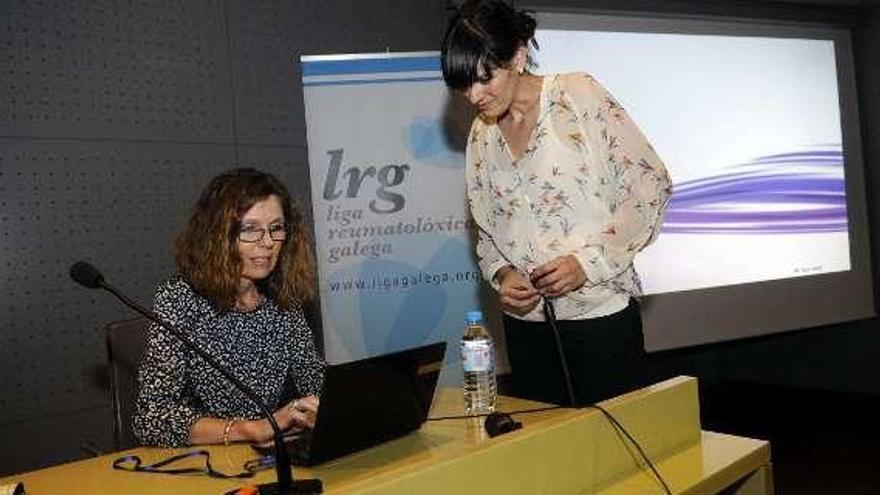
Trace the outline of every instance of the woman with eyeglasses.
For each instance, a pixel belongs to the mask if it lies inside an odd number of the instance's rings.
[[[185,331],[194,342],[228,368],[274,411],[274,417],[280,428],[311,427],[317,408],[325,364],[314,347],[313,336],[304,317],[302,305],[314,297],[314,261],[305,227],[286,188],[274,176],[252,169],[236,169],[214,177],[195,205],[190,218],[176,242],[176,263],[179,273],[161,284],[156,291],[154,310],[159,317]],[[138,375],[139,389],[133,419],[133,431],[144,445],[172,446],[243,441],[257,443],[272,439],[272,430],[256,405],[175,338],[154,324],[149,329],[147,344]]]

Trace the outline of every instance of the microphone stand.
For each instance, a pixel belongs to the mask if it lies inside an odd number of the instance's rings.
[[[259,407],[263,415],[269,422],[274,433],[275,469],[278,482],[258,485],[260,495],[277,495],[322,493],[323,487],[320,479],[314,479],[292,480],[290,457],[284,445],[282,432],[270,411],[258,396],[248,387],[223,366],[213,357],[194,343],[182,332],[174,326],[163,321],[152,312],[144,308],[124,295],[120,291],[108,284],[102,278],[95,281],[99,287],[105,289],[119,299],[123,304],[157,324],[172,334],[219,372]]]
[[[542,299],[544,303],[543,308],[546,320],[549,322],[553,333],[558,354],[562,369],[568,397],[571,407],[578,408],[579,406],[576,402],[569,370],[563,348],[559,331],[556,324],[555,309],[551,300],[546,297]]]

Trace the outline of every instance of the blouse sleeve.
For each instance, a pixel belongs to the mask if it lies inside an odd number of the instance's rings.
[[[297,306],[293,312],[294,326],[294,362],[290,369],[290,374],[288,378],[296,390],[294,392],[294,397],[302,397],[310,395],[320,395],[323,385],[324,373],[326,364],[315,348],[313,332],[308,325],[301,307]]]
[[[476,251],[478,259],[478,265],[484,277],[488,282],[496,291],[500,289],[500,285],[495,278],[495,274],[502,268],[511,264],[501,253],[497,248],[494,241],[486,231],[478,227],[478,237],[476,245]]]
[[[156,324],[151,324],[148,330],[147,343],[138,374],[139,387],[132,422],[133,432],[143,445],[180,447],[189,445],[189,433],[192,426],[201,416],[186,385],[187,363],[184,346],[180,341]],[[179,324],[180,310],[183,306],[167,284],[156,290],[154,312],[162,319],[174,325]]]
[[[588,286],[600,285],[629,269],[635,255],[654,240],[658,236],[667,203],[672,192],[671,180],[662,161],[637,126],[609,92],[587,74],[571,74],[564,89],[573,109],[579,131],[587,137],[588,141],[595,144],[601,160],[605,162],[604,178],[612,184],[608,205],[611,217],[598,231],[588,235],[583,245],[574,253],[586,273]]]
[[[498,249],[492,236],[487,232],[489,215],[484,205],[491,204],[485,196],[489,192],[483,183],[480,174],[484,159],[485,139],[485,127],[476,118],[470,132],[466,149],[466,186],[471,216],[474,220],[477,227],[477,235],[476,250],[478,265],[484,277],[496,291],[499,287],[494,275],[503,267],[511,264]]]

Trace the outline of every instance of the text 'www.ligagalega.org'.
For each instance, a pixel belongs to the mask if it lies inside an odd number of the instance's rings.
[[[478,283],[482,281],[482,274],[478,271],[440,272],[418,272],[406,274],[381,274],[370,277],[333,281],[329,283],[330,292],[363,291],[380,291],[402,289],[406,289],[422,285],[438,285],[472,283]]]

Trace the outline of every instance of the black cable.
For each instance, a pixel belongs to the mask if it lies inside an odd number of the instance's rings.
[[[552,302],[548,299],[544,297],[544,311],[546,319],[549,323],[556,342],[557,349],[565,380],[566,387],[572,407],[578,408],[573,391],[573,387],[568,368],[567,361],[562,345],[560,334],[556,322],[555,311]],[[594,403],[587,406],[601,411],[606,418],[612,425],[617,430],[623,433],[636,448],[640,455],[648,465],[664,489],[667,495],[672,495],[671,490],[641,446],[614,416],[601,406]]]
[[[509,415],[534,413],[557,409],[564,409],[569,407],[567,406],[555,405],[544,407],[531,409],[515,410],[510,412],[496,411],[495,414],[505,414]],[[427,418],[426,421],[434,421],[453,420],[486,417],[494,413],[484,413],[486,414],[470,415],[444,416]]]
[[[627,438],[636,448],[640,455],[645,461],[653,473],[664,489],[667,495],[672,495],[671,489],[667,484],[641,446],[614,416],[604,408],[596,404],[592,404],[587,407],[595,408],[600,411],[612,424],[614,428],[624,434]]]
[[[595,403],[585,407],[596,409],[600,411],[612,425],[617,430],[624,434],[627,438],[636,448],[640,455],[646,462],[656,478],[663,487],[667,495],[671,495],[671,490],[667,484],[640,445],[614,416],[604,408]],[[512,416],[516,414],[525,414],[558,409],[579,409],[566,406],[556,405],[546,407],[505,412],[498,411],[498,413],[505,414]],[[488,417],[490,414],[481,414],[477,415],[465,415],[449,416],[431,417],[426,419],[426,421],[436,421],[455,420]]]

